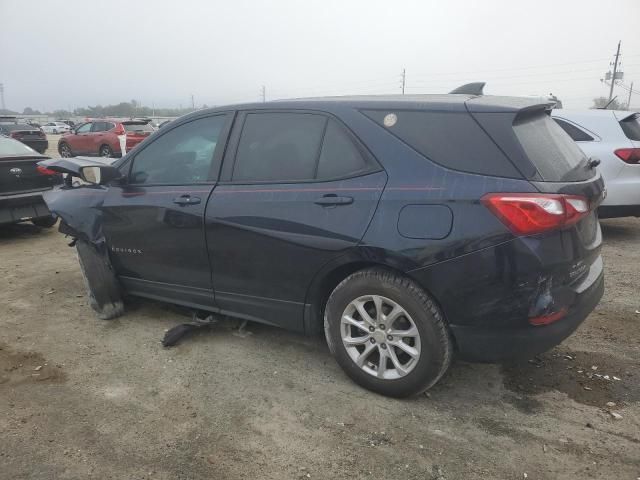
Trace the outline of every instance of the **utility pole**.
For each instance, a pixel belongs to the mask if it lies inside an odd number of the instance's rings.
[[[633,92],[633,88],[634,82],[632,81],[630,85],[629,92],[628,100],[627,105],[627,109],[630,109],[632,92]]]
[[[191,94],[192,110],[195,110],[195,105],[194,96],[195,95]]]
[[[4,86],[1,82],[0,84],[0,103],[1,107],[3,110],[6,109],[4,93]]]
[[[406,70],[407,69],[403,68],[402,73],[401,85],[401,89],[403,96],[405,93],[406,75]]]
[[[266,90],[265,85],[262,85],[261,90],[261,95],[263,104],[264,103],[266,102]]]
[[[609,97],[608,99],[610,103],[613,96],[613,90],[615,83],[618,64],[620,54],[620,50],[621,42],[620,40],[617,47],[617,52],[616,52],[614,64],[613,73],[611,80],[611,83]]]

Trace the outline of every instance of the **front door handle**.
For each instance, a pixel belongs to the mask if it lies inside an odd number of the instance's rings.
[[[172,202],[181,206],[192,205],[200,204],[202,200],[198,197],[193,197],[187,194],[185,194],[175,198]]]
[[[348,205],[353,203],[354,199],[348,196],[338,196],[334,194],[327,194],[316,200],[314,203],[318,205],[325,206],[329,206]]]

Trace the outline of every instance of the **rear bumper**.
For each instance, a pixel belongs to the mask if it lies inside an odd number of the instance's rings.
[[[471,361],[494,362],[511,359],[528,359],[557,345],[573,333],[594,309],[604,294],[604,274],[601,270],[596,279],[583,291],[577,295],[568,315],[555,323],[545,326],[532,326],[514,329],[491,329],[468,326],[450,326],[456,341],[461,358]]]
[[[599,218],[604,219],[609,218],[632,217],[640,217],[640,205],[603,205],[598,208],[598,212]]]
[[[35,150],[39,152],[43,152],[47,150],[48,148],[48,140],[19,140],[23,143],[27,145]]]
[[[0,224],[17,223],[23,221],[50,216],[51,214],[42,197],[42,192],[32,192],[30,193],[20,194],[8,196],[0,196]]]

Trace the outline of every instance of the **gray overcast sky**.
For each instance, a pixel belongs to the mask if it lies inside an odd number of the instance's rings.
[[[592,98],[609,93],[600,81],[621,39],[626,83],[636,79],[635,89],[640,90],[640,0],[511,1],[503,0],[464,1],[280,0],[268,1],[61,0],[0,0],[0,82],[4,83],[7,108],[21,111],[25,106],[45,110],[137,100],[146,105],[173,107],[190,105],[193,93],[197,105],[259,100],[261,85],[266,85],[267,99],[321,95],[399,93],[400,72],[407,68],[407,93],[442,93],[468,81],[487,80],[486,93],[517,95],[557,94],[568,107],[589,107]],[[617,93],[626,100],[626,92],[618,88]],[[640,106],[640,94],[632,104]]]

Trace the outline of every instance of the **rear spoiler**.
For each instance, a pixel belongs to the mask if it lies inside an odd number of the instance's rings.
[[[484,94],[483,91],[486,82],[471,82],[473,83],[468,83],[456,88],[448,93],[451,94],[459,94],[476,95],[480,96]]]

